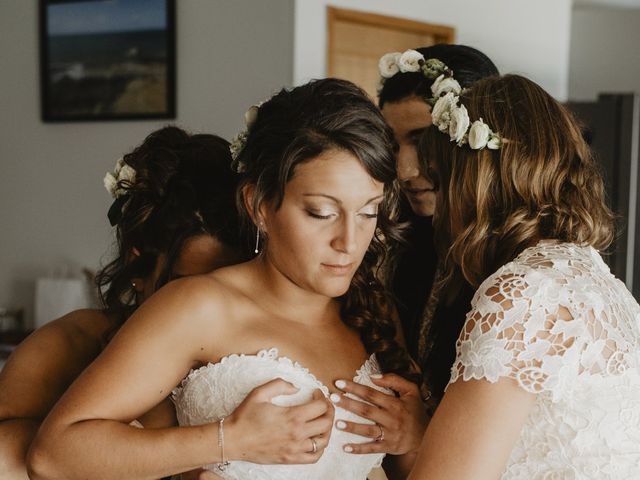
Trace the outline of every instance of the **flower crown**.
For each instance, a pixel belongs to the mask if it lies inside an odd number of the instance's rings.
[[[446,66],[443,62],[434,58],[426,59],[419,51],[409,49],[403,53],[397,52],[388,53],[382,56],[379,61],[379,71],[381,78],[381,86],[388,79],[399,73],[420,72],[428,79],[433,81],[431,88],[432,96],[424,100],[432,106],[432,122],[441,132],[449,134],[451,141],[455,141],[458,146],[468,144],[471,149],[478,150],[485,148],[496,150],[502,146],[502,140],[500,136],[492,131],[488,125],[483,122],[482,118],[471,123],[466,107],[459,104],[459,95],[464,92],[460,85],[453,77],[453,71]]]
[[[132,184],[135,182],[136,172],[133,168],[124,162],[123,158],[119,158],[116,164],[113,172],[107,172],[103,180],[104,185],[106,189],[111,195],[115,199],[108,212],[108,217],[112,226],[118,224],[122,215],[122,209],[129,198],[129,195],[126,189],[122,188],[123,182],[127,184]]]
[[[253,126],[257,119],[259,108],[263,102],[261,102],[252,106],[246,111],[244,115],[245,129],[238,133],[232,140],[229,148],[232,156],[232,169],[237,173],[243,173],[246,169],[246,164],[238,160],[240,154],[246,144],[250,129]]]

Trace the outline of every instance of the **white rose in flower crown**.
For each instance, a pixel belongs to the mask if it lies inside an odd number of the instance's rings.
[[[385,54],[381,57],[378,64],[379,71],[380,77],[387,79],[392,77],[399,72],[399,68],[398,63],[402,54],[399,52],[393,52]]]
[[[499,136],[492,133],[491,132],[490,137],[490,138],[487,143],[487,148],[491,149],[492,150],[496,150],[500,149],[502,145],[502,141],[500,137]]]
[[[460,94],[462,89],[459,83],[452,77],[442,74],[435,80],[431,87],[432,92],[434,98],[438,98],[444,93],[452,92],[456,95]]]
[[[431,114],[433,124],[436,125],[441,132],[447,132],[449,127],[450,113],[451,109],[457,104],[458,98],[451,91],[444,96],[438,99],[433,107]]]
[[[424,61],[424,56],[416,50],[412,50],[410,49],[401,54],[400,58],[397,62],[400,72],[406,73],[407,72],[416,72],[420,71],[421,67],[420,63]]]
[[[491,131],[488,125],[483,122],[482,118],[473,122],[469,130],[468,139],[468,143],[470,148],[478,150],[484,148],[488,143]]]
[[[451,110],[450,114],[449,133],[451,140],[456,142],[459,145],[463,143],[465,135],[469,126],[470,121],[467,109],[463,104],[459,106],[454,106]]]

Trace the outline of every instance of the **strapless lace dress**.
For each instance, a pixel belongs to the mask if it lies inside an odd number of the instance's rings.
[[[285,357],[279,357],[277,349],[261,350],[257,355],[236,354],[225,357],[218,363],[207,365],[192,371],[172,393],[178,419],[180,425],[199,425],[211,422],[217,422],[220,418],[231,414],[253,389],[276,378],[282,378],[299,388],[298,393],[275,397],[271,400],[275,405],[290,406],[301,404],[311,399],[314,389],[320,389],[326,397],[330,394],[329,389],[304,367]],[[346,443],[365,443],[372,439],[335,429],[335,421],[342,420],[371,423],[359,416],[336,406],[334,424],[329,443],[318,463],[301,465],[265,465],[233,460],[222,472],[216,463],[204,467],[226,480],[334,480],[365,480],[371,469],[381,464],[384,454],[355,455],[344,452],[342,448]],[[384,391],[371,382],[370,375],[381,371],[373,354],[355,374],[353,381]]]

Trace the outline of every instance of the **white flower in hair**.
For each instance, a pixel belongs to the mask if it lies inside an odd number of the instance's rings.
[[[465,137],[470,124],[470,120],[467,109],[463,104],[459,106],[454,106],[451,110],[450,114],[449,133],[451,141],[455,141],[458,145],[464,144],[466,140]]]
[[[117,161],[113,172],[108,172],[105,176],[103,180],[104,185],[108,192],[116,199],[126,191],[120,187],[120,182],[125,182],[131,184],[135,182],[136,174],[135,170],[130,166],[124,162],[123,158],[117,159]]]
[[[399,52],[393,52],[385,54],[381,57],[378,64],[379,74],[383,79],[387,79],[392,77],[399,72],[399,68],[398,63],[402,54]]]
[[[245,125],[247,129],[251,128],[256,121],[257,119],[259,107],[261,105],[253,105],[245,112],[244,117]]]
[[[478,150],[484,148],[488,143],[491,135],[491,131],[488,125],[483,122],[482,118],[473,122],[469,130],[468,137],[468,143],[470,148]]]
[[[431,115],[433,124],[442,132],[446,132],[449,130],[450,114],[451,110],[457,103],[458,98],[451,91],[444,96],[439,98],[436,102],[432,110]]]
[[[501,148],[502,146],[502,140],[500,136],[495,134],[496,133],[491,132],[489,141],[487,143],[487,148],[491,149],[492,150],[497,150]]]
[[[118,177],[118,181],[125,181],[131,183],[135,182],[136,173],[134,169],[125,163],[120,170],[119,173]]]
[[[424,56],[416,50],[412,50],[410,49],[401,54],[400,58],[397,62],[400,72],[404,73],[411,72],[417,72],[421,70],[421,67],[424,62]]]
[[[442,74],[435,80],[431,87],[431,89],[434,98],[438,98],[444,94],[452,92],[456,95],[460,94],[462,90],[460,85],[453,77]]]
[[[111,195],[113,197],[117,196],[115,194],[117,187],[117,180],[111,172],[107,172],[103,180],[104,185],[106,189]]]

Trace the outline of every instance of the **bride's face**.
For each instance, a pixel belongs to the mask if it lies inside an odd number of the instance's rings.
[[[279,209],[267,208],[263,209],[264,228],[268,237],[265,253],[267,260],[290,281],[303,289],[329,297],[338,297],[346,292],[353,276],[361,262],[375,231],[378,206],[383,201],[383,184],[372,178],[353,154],[340,150],[330,150],[311,160],[297,166],[292,179],[287,183],[283,200]]]

